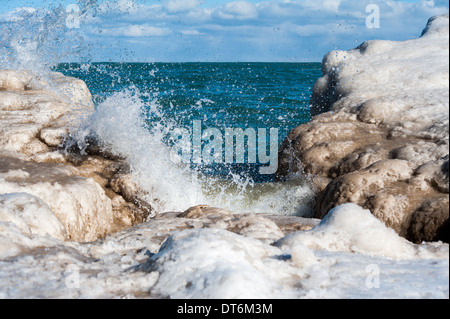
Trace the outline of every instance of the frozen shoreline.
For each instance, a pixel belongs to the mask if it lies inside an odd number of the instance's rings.
[[[130,164],[124,158],[103,150],[92,140],[84,139],[89,133],[79,132],[83,139],[71,144],[64,138],[80,119],[93,114],[92,101],[85,84],[75,79],[54,75],[54,84],[45,83],[28,72],[0,71],[0,220],[0,298],[220,298],[274,299],[299,298],[449,298],[449,245],[441,242],[415,244],[405,239],[377,218],[375,213],[339,199],[319,211],[328,213],[323,220],[264,214],[240,214],[205,205],[192,207],[183,212],[156,212],[146,199],[149,194],[130,173]],[[347,93],[334,114],[326,114],[308,126],[319,129],[321,138],[335,138],[338,132],[354,137],[354,131],[347,128],[349,124],[363,118],[357,129],[367,131],[365,124],[375,125],[380,118],[356,114],[365,107],[348,111],[365,87],[345,88]],[[413,175],[414,168],[404,160],[383,162],[373,150],[371,156],[358,156],[358,163],[367,158],[381,160],[381,164],[363,172],[373,175],[376,184],[389,189]],[[417,155],[416,181],[423,193],[446,187],[448,203],[448,170],[439,174],[439,161],[424,166]],[[435,19],[428,29],[430,44],[441,41],[441,30],[448,32],[448,17]],[[118,141],[122,128],[117,121],[105,119],[99,127],[111,141]],[[424,150],[435,150],[438,158],[441,144],[448,147],[448,129],[435,148],[426,143]],[[399,134],[407,134],[425,123],[413,123],[395,131]],[[381,131],[393,124],[386,122],[382,128],[373,127],[372,133],[380,141]],[[331,52],[328,60],[330,71],[336,62]],[[317,84],[319,91],[328,87],[326,79]],[[439,101],[439,94],[448,94],[448,84],[432,101]],[[141,159],[131,157],[134,165],[147,164]],[[119,153],[126,153],[131,145],[123,143]],[[380,44],[372,43],[365,47],[366,52]],[[431,133],[439,131],[440,123],[431,127]],[[340,146],[348,144],[348,137],[338,142]],[[402,206],[394,205],[386,207],[392,210]],[[415,153],[423,155],[416,144]],[[323,141],[309,141],[323,146]],[[416,114],[428,114],[421,109]],[[62,142],[68,152],[62,152]],[[354,145],[346,149],[359,149]]]

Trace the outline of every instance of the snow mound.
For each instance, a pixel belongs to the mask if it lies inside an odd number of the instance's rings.
[[[282,262],[269,257],[282,253],[279,249],[256,240],[218,229],[205,229],[201,230],[188,230],[176,233],[163,244],[158,254],[154,256],[143,266],[144,270],[151,272],[155,271],[159,272],[159,280],[152,289],[152,294],[161,295],[165,297],[197,299],[213,298],[237,299],[256,298],[292,297],[292,293],[284,289],[278,282],[282,276],[273,271],[274,264]]]
[[[0,259],[14,256],[29,249],[41,246],[47,246],[53,242],[66,239],[66,230],[50,208],[40,199],[32,195],[25,193],[0,194]]]
[[[428,250],[424,249],[426,245],[416,245],[399,236],[394,230],[385,226],[386,225],[372,215],[370,211],[366,210],[355,204],[350,203],[339,206],[332,210],[328,214],[318,226],[309,231],[299,232],[289,235],[277,242],[276,245],[281,248],[290,247],[291,249],[297,245],[303,245],[311,249],[318,250],[350,252],[376,257],[382,257],[401,260],[421,258],[425,259],[442,258],[448,258],[448,245],[442,245],[434,251],[431,246]]]
[[[397,134],[424,136],[424,133],[431,138],[448,138],[449,76],[449,14],[431,18],[421,37],[416,39],[401,42],[391,41],[367,41],[355,49],[348,51],[333,51],[327,54],[323,62],[323,68],[324,76],[316,83],[312,100],[312,113],[316,115],[331,110],[337,112],[342,111],[358,115],[359,120],[368,123],[381,123],[390,127],[399,126]]]

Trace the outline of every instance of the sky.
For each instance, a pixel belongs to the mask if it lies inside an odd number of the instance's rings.
[[[69,19],[65,21],[71,37],[76,33],[84,38],[85,43],[89,43],[89,56],[95,61],[176,62],[320,62],[326,53],[335,49],[349,50],[368,40],[376,39],[391,40],[404,40],[419,37],[430,17],[449,12],[449,0],[406,1],[380,0],[230,0],[68,0],[61,1],[33,0],[0,0],[0,21],[18,21],[23,12],[46,12],[58,7],[62,8]],[[376,12],[365,10],[373,3],[379,8],[379,25],[374,25]],[[369,25],[377,27],[369,28],[366,22],[371,17]],[[76,12],[73,8],[81,10]]]

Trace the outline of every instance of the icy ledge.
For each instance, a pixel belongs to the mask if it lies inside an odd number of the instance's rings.
[[[383,41],[369,41],[350,51],[333,51],[326,55],[323,61],[323,76],[315,85],[312,100],[313,121],[294,129],[287,138],[280,153],[279,178],[285,178],[300,171],[314,175],[319,189],[316,212],[317,218],[322,218],[334,207],[350,201],[370,210],[376,217],[405,237],[415,242],[443,239],[448,242],[449,193],[449,14],[431,18],[421,37],[403,42]]]
[[[288,222],[266,216],[236,216],[220,209],[195,207],[183,213],[164,213],[151,221],[108,236],[104,239],[92,243],[58,242],[47,237],[44,248],[36,247],[28,252],[8,258],[0,258],[0,298],[144,298],[209,299],[366,298],[448,298],[448,245],[440,243],[416,245],[402,238],[375,218],[371,213],[353,204],[346,204],[335,209],[319,224],[314,220],[305,228],[300,220]],[[17,232],[9,228],[9,236],[17,236]],[[38,239],[43,245],[45,236]]]

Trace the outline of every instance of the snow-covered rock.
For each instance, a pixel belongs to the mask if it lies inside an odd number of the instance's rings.
[[[93,241],[121,228],[132,226],[134,222],[143,220],[136,217],[142,213],[108,187],[109,181],[122,164],[120,160],[109,160],[100,155],[94,156],[75,154],[75,157],[65,150],[69,134],[85,118],[93,113],[94,109],[91,94],[83,81],[56,73],[50,73],[45,80],[28,71],[0,70],[0,196],[9,196],[19,193],[30,198],[28,205],[24,199],[19,206],[12,207],[16,200],[3,207],[2,221],[10,223],[20,236],[15,238],[40,235],[44,232],[51,237],[58,240]],[[54,223],[45,226],[44,220],[49,221],[50,215],[57,219],[60,224],[55,229],[49,230]],[[42,223],[36,224],[30,223],[33,213],[42,214]],[[19,239],[9,246],[22,245]],[[2,245],[2,249],[7,250],[8,245]],[[41,232],[37,230],[42,226]]]
[[[449,118],[449,14],[431,18],[421,37],[403,42],[387,41],[369,41],[350,51],[333,51],[326,55],[323,62],[323,77],[316,82],[311,102],[312,106],[313,121],[292,130],[280,151],[280,165],[278,176],[282,179],[300,171],[313,175],[321,192],[317,198],[316,217],[323,218],[332,208],[345,203],[352,202],[371,210],[373,214],[403,236],[416,242],[442,239],[446,232],[449,215],[448,205],[431,205],[432,209],[424,209],[432,202],[448,203]]]

